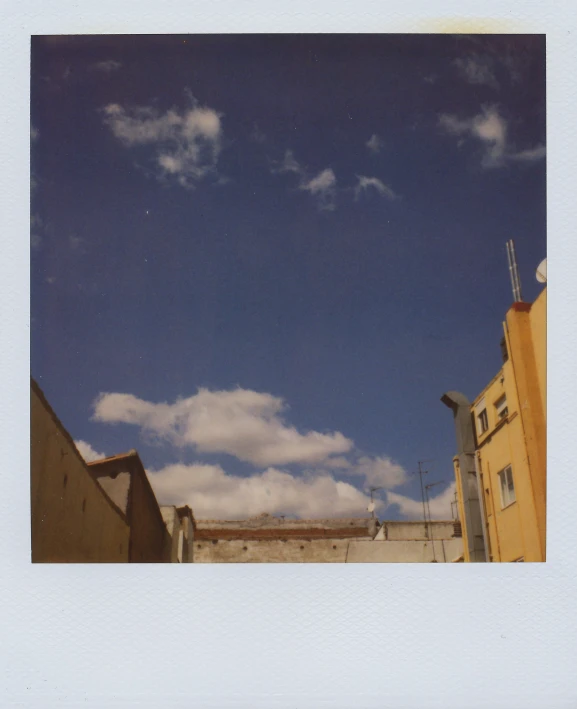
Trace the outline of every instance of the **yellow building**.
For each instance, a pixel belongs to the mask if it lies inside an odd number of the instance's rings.
[[[482,537],[476,546],[483,549],[486,561],[546,561],[546,288],[533,303],[515,302],[506,314],[502,346],[504,362],[502,368],[469,407],[468,423],[462,418],[461,426],[471,426],[475,446],[459,445],[459,454],[454,460],[460,518],[463,522],[465,561],[483,561],[481,557],[472,558],[473,541],[469,536],[479,532],[479,525],[471,522],[471,512],[482,520]],[[450,391],[441,399],[455,411],[458,444],[459,434],[455,400],[462,395]],[[466,486],[467,477],[477,488],[472,507],[468,502]]]

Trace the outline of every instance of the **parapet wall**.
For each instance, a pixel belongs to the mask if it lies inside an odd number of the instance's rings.
[[[121,512],[114,507],[91,476],[84,461],[75,446],[71,438],[57,418],[37,385],[33,381],[31,391],[31,506],[32,562],[127,562],[129,553],[129,526]]]

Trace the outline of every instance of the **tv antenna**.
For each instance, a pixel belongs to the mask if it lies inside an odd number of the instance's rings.
[[[506,244],[509,268],[513,292],[514,302],[522,302],[521,289],[521,284],[517,264],[514,242],[511,238]]]
[[[425,491],[423,483],[423,475],[428,474],[428,471],[423,469],[423,464],[429,462],[434,462],[434,458],[425,460],[418,461],[418,473],[420,480],[421,496],[422,500],[423,512],[423,519],[425,526],[425,534],[428,539],[429,537],[429,532],[428,528],[426,510]]]
[[[536,273],[536,278],[539,283],[547,283],[547,260],[545,257],[541,262],[537,268]]]
[[[370,512],[373,519],[375,518],[375,510],[376,506],[374,500],[374,492],[385,488],[382,486],[375,486],[369,488],[370,495],[371,501],[368,506],[367,511]]]
[[[434,539],[430,509],[430,505],[429,490],[434,487],[445,482],[441,480],[436,482],[425,485],[425,492],[426,504],[428,515],[428,522],[431,528],[430,536],[432,549],[433,553],[433,561],[436,562],[436,554],[435,550]],[[444,546],[443,551],[444,553]]]

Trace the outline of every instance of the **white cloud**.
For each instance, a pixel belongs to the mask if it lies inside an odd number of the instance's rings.
[[[533,148],[524,150],[510,155],[510,159],[521,162],[530,162],[537,161],[543,159],[546,155],[546,150],[545,146],[540,144]]]
[[[118,70],[122,67],[122,63],[113,59],[97,62],[91,65],[91,68],[106,73],[111,73]]]
[[[384,142],[377,134],[373,134],[369,140],[365,144],[368,149],[375,154],[381,151],[384,146]]]
[[[361,176],[357,175],[357,184],[354,189],[355,199],[359,199],[360,195],[365,191],[372,189],[376,190],[380,195],[392,200],[396,199],[398,197],[395,192],[378,178],[374,177]]]
[[[41,247],[43,241],[41,231],[42,233],[43,225],[42,219],[38,215],[32,214],[30,218],[30,232],[31,246],[33,249],[37,249]]]
[[[149,479],[160,504],[190,505],[197,519],[242,519],[266,512],[273,515],[292,515],[302,518],[327,518],[343,516],[367,516],[368,497],[350,484],[334,480],[331,476],[321,475],[303,478],[270,467],[265,472],[245,477],[227,475],[220,466],[195,464],[191,465],[168,465],[159,471],[149,471]]]
[[[452,518],[451,509],[451,503],[454,499],[455,487],[454,481],[438,495],[429,499],[429,506],[432,519],[441,520],[449,520]],[[421,499],[414,499],[392,492],[387,492],[387,499],[388,506],[398,506],[400,513],[407,519],[415,520],[423,518],[423,505]]]
[[[487,168],[502,167],[509,161],[530,161],[542,158],[546,150],[541,146],[520,152],[512,151],[508,145],[508,123],[495,106],[485,106],[480,113],[468,119],[460,119],[456,116],[451,114],[440,114],[439,119],[439,125],[445,132],[458,136],[471,137],[481,142],[483,146],[482,166]]]
[[[128,147],[149,145],[153,148],[156,173],[158,177],[174,180],[183,187],[192,187],[200,180],[210,174],[215,174],[219,154],[221,149],[222,131],[220,115],[213,109],[196,105],[192,108],[182,112],[172,109],[163,114],[150,107],[137,107],[133,109],[127,109],[117,104],[110,104],[104,108],[104,121],[116,138]]]
[[[300,189],[308,192],[319,199],[319,205],[322,209],[331,210],[335,208],[335,201],[336,178],[332,169],[327,168],[311,179],[300,184]]]
[[[89,462],[107,457],[106,454],[95,451],[90,444],[82,440],[75,440],[74,442],[77,449],[86,462]]]
[[[409,477],[403,467],[387,456],[382,456],[374,458],[362,455],[350,469],[350,474],[362,476],[365,478],[365,487],[381,487],[389,489],[403,485],[409,481]]]
[[[140,426],[144,432],[170,442],[179,447],[192,447],[203,453],[225,453],[259,466],[318,463],[330,456],[342,454],[351,450],[354,443],[339,432],[323,433],[313,431],[301,433],[283,420],[282,413],[286,407],[282,398],[241,388],[230,391],[211,391],[201,388],[197,394],[186,399],[181,399],[172,404],[147,402],[129,394],[105,393],[100,395],[94,405],[94,418],[99,421],[114,423],[127,423]]]
[[[486,85],[498,90],[499,86],[493,68],[494,62],[488,57],[482,57],[476,54],[465,57],[457,58],[454,63],[463,78],[470,84]]]
[[[300,175],[304,175],[304,170],[295,158],[293,152],[290,150],[286,150],[283,160],[277,163],[274,163],[272,170],[275,173],[289,173],[291,172]]]
[[[311,177],[307,170],[295,158],[292,150],[286,150],[285,154],[282,161],[274,162],[271,168],[272,174],[293,173],[299,177],[299,182],[298,189],[309,193],[315,198],[320,209],[330,211],[334,210],[336,206],[336,186],[337,180],[334,172],[330,167],[323,170],[316,175]]]

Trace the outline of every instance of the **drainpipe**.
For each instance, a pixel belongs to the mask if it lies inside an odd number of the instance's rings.
[[[478,478],[475,466],[475,437],[471,415],[470,403],[464,395],[455,391],[449,391],[442,396],[441,401],[453,411],[457,444],[458,470],[465,519],[463,521],[465,528],[468,553],[471,562],[483,562],[487,561],[486,552],[484,522],[482,514]]]
[[[487,537],[487,520],[488,520],[485,507],[484,494],[482,483],[480,456],[479,451],[475,456],[475,467],[477,483],[478,494],[480,505],[481,514],[483,522],[483,539],[485,554],[485,561],[490,562],[489,551],[489,541]]]

